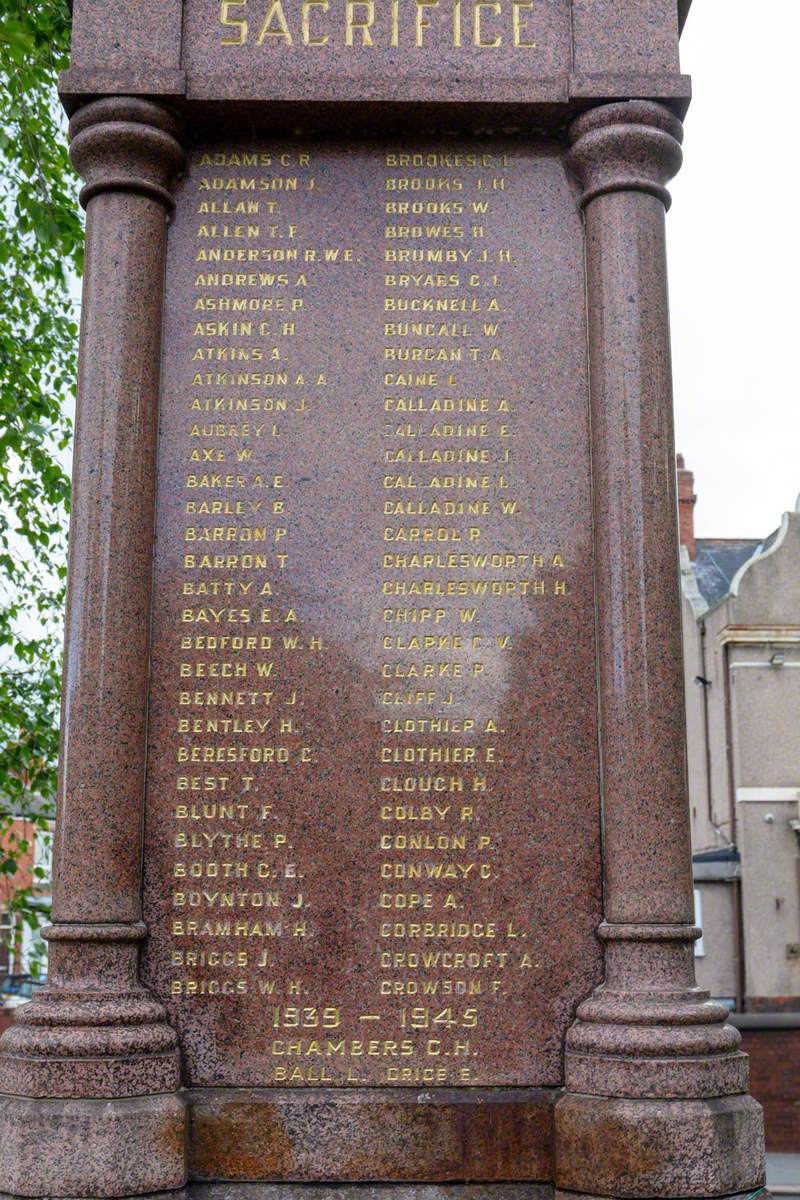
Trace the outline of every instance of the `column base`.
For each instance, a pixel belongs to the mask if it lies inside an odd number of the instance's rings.
[[[0,1094],[0,1193],[18,1197],[42,1197],[81,1200],[96,1197],[146,1196],[161,1192],[179,1193],[186,1183],[186,1111],[183,1099],[177,1093],[121,1099],[38,1099]]]
[[[693,943],[700,931],[689,925],[603,924],[598,932],[605,943],[606,982],[577,1007],[577,1018],[567,1033],[565,1061],[566,1090],[555,1109],[556,1188],[575,1197],[612,1197],[617,1200],[690,1200],[694,1198],[750,1196],[765,1184],[765,1153],[762,1109],[748,1094],[747,1058],[739,1049],[739,1032],[727,1023],[727,1010],[694,985]]]
[[[177,1190],[162,1191],[154,1193],[140,1194],[130,1198],[130,1200],[193,1200],[192,1194],[188,1188],[182,1188]],[[0,1200],[32,1200],[28,1197],[23,1197],[0,1191]],[[60,1200],[86,1200],[81,1197],[70,1197],[68,1198],[60,1198]],[[36,1200],[52,1200],[51,1196],[39,1197]],[[553,1200],[551,1195],[549,1200]]]
[[[614,1197],[602,1196],[556,1190],[553,1196],[553,1200],[624,1200],[624,1197]],[[704,1200],[772,1200],[772,1194],[765,1190],[758,1190],[756,1199],[752,1191],[721,1197],[714,1197],[704,1198]],[[683,1197],[671,1197],[670,1200],[683,1200]],[[5,1200],[1,1196],[0,1200]]]
[[[163,1006],[138,982],[138,949],[146,934],[146,926],[139,922],[84,925],[54,925],[43,931],[50,948],[47,985],[40,996],[16,1010],[15,1021],[0,1040],[0,1095],[55,1099],[146,1097],[179,1090],[180,1064],[176,1034],[169,1024]]]
[[[700,1100],[646,1100],[567,1094],[556,1104],[556,1195],[575,1200],[609,1196],[617,1200],[678,1200],[704,1200],[709,1197],[748,1197],[765,1184],[763,1123],[760,1105],[747,1094]]]

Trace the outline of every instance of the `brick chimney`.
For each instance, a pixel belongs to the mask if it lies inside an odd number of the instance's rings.
[[[686,469],[683,454],[677,454],[678,509],[680,544],[686,547],[690,559],[694,561],[696,554],[696,547],[694,529],[694,509],[697,499],[694,489],[694,477],[692,471]]]

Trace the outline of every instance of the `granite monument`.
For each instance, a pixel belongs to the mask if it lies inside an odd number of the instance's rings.
[[[736,1032],[696,983],[686,782],[664,221],[690,93],[677,56],[685,2],[651,0],[75,0],[72,63],[61,82],[87,223],[59,805],[49,983],[0,1042],[0,1189],[13,1196],[96,1197],[166,1194],[261,1198],[369,1184],[369,1196],[570,1197],[742,1197],[763,1184],[763,1133]]]

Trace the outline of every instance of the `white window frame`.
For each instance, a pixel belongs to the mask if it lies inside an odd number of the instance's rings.
[[[700,888],[694,887],[694,923],[702,929],[702,896]],[[694,943],[694,957],[705,957],[704,938],[703,933]]]
[[[12,934],[14,929],[14,922],[12,914],[6,910],[0,913],[0,934],[4,939],[8,934]],[[14,944],[12,937],[8,944],[8,973],[13,975],[15,964]]]

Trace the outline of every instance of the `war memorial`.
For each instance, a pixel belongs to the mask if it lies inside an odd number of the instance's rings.
[[[723,1008],[695,986],[693,901],[686,785],[665,224],[691,90],[678,62],[685,0],[75,0],[72,62],[61,83],[87,227],[49,985],[0,1041],[0,1191],[7,1196],[97,1198],[143,1195],[248,1200],[555,1200],[748,1197],[764,1183],[762,1111],[748,1095],[747,1060]]]

